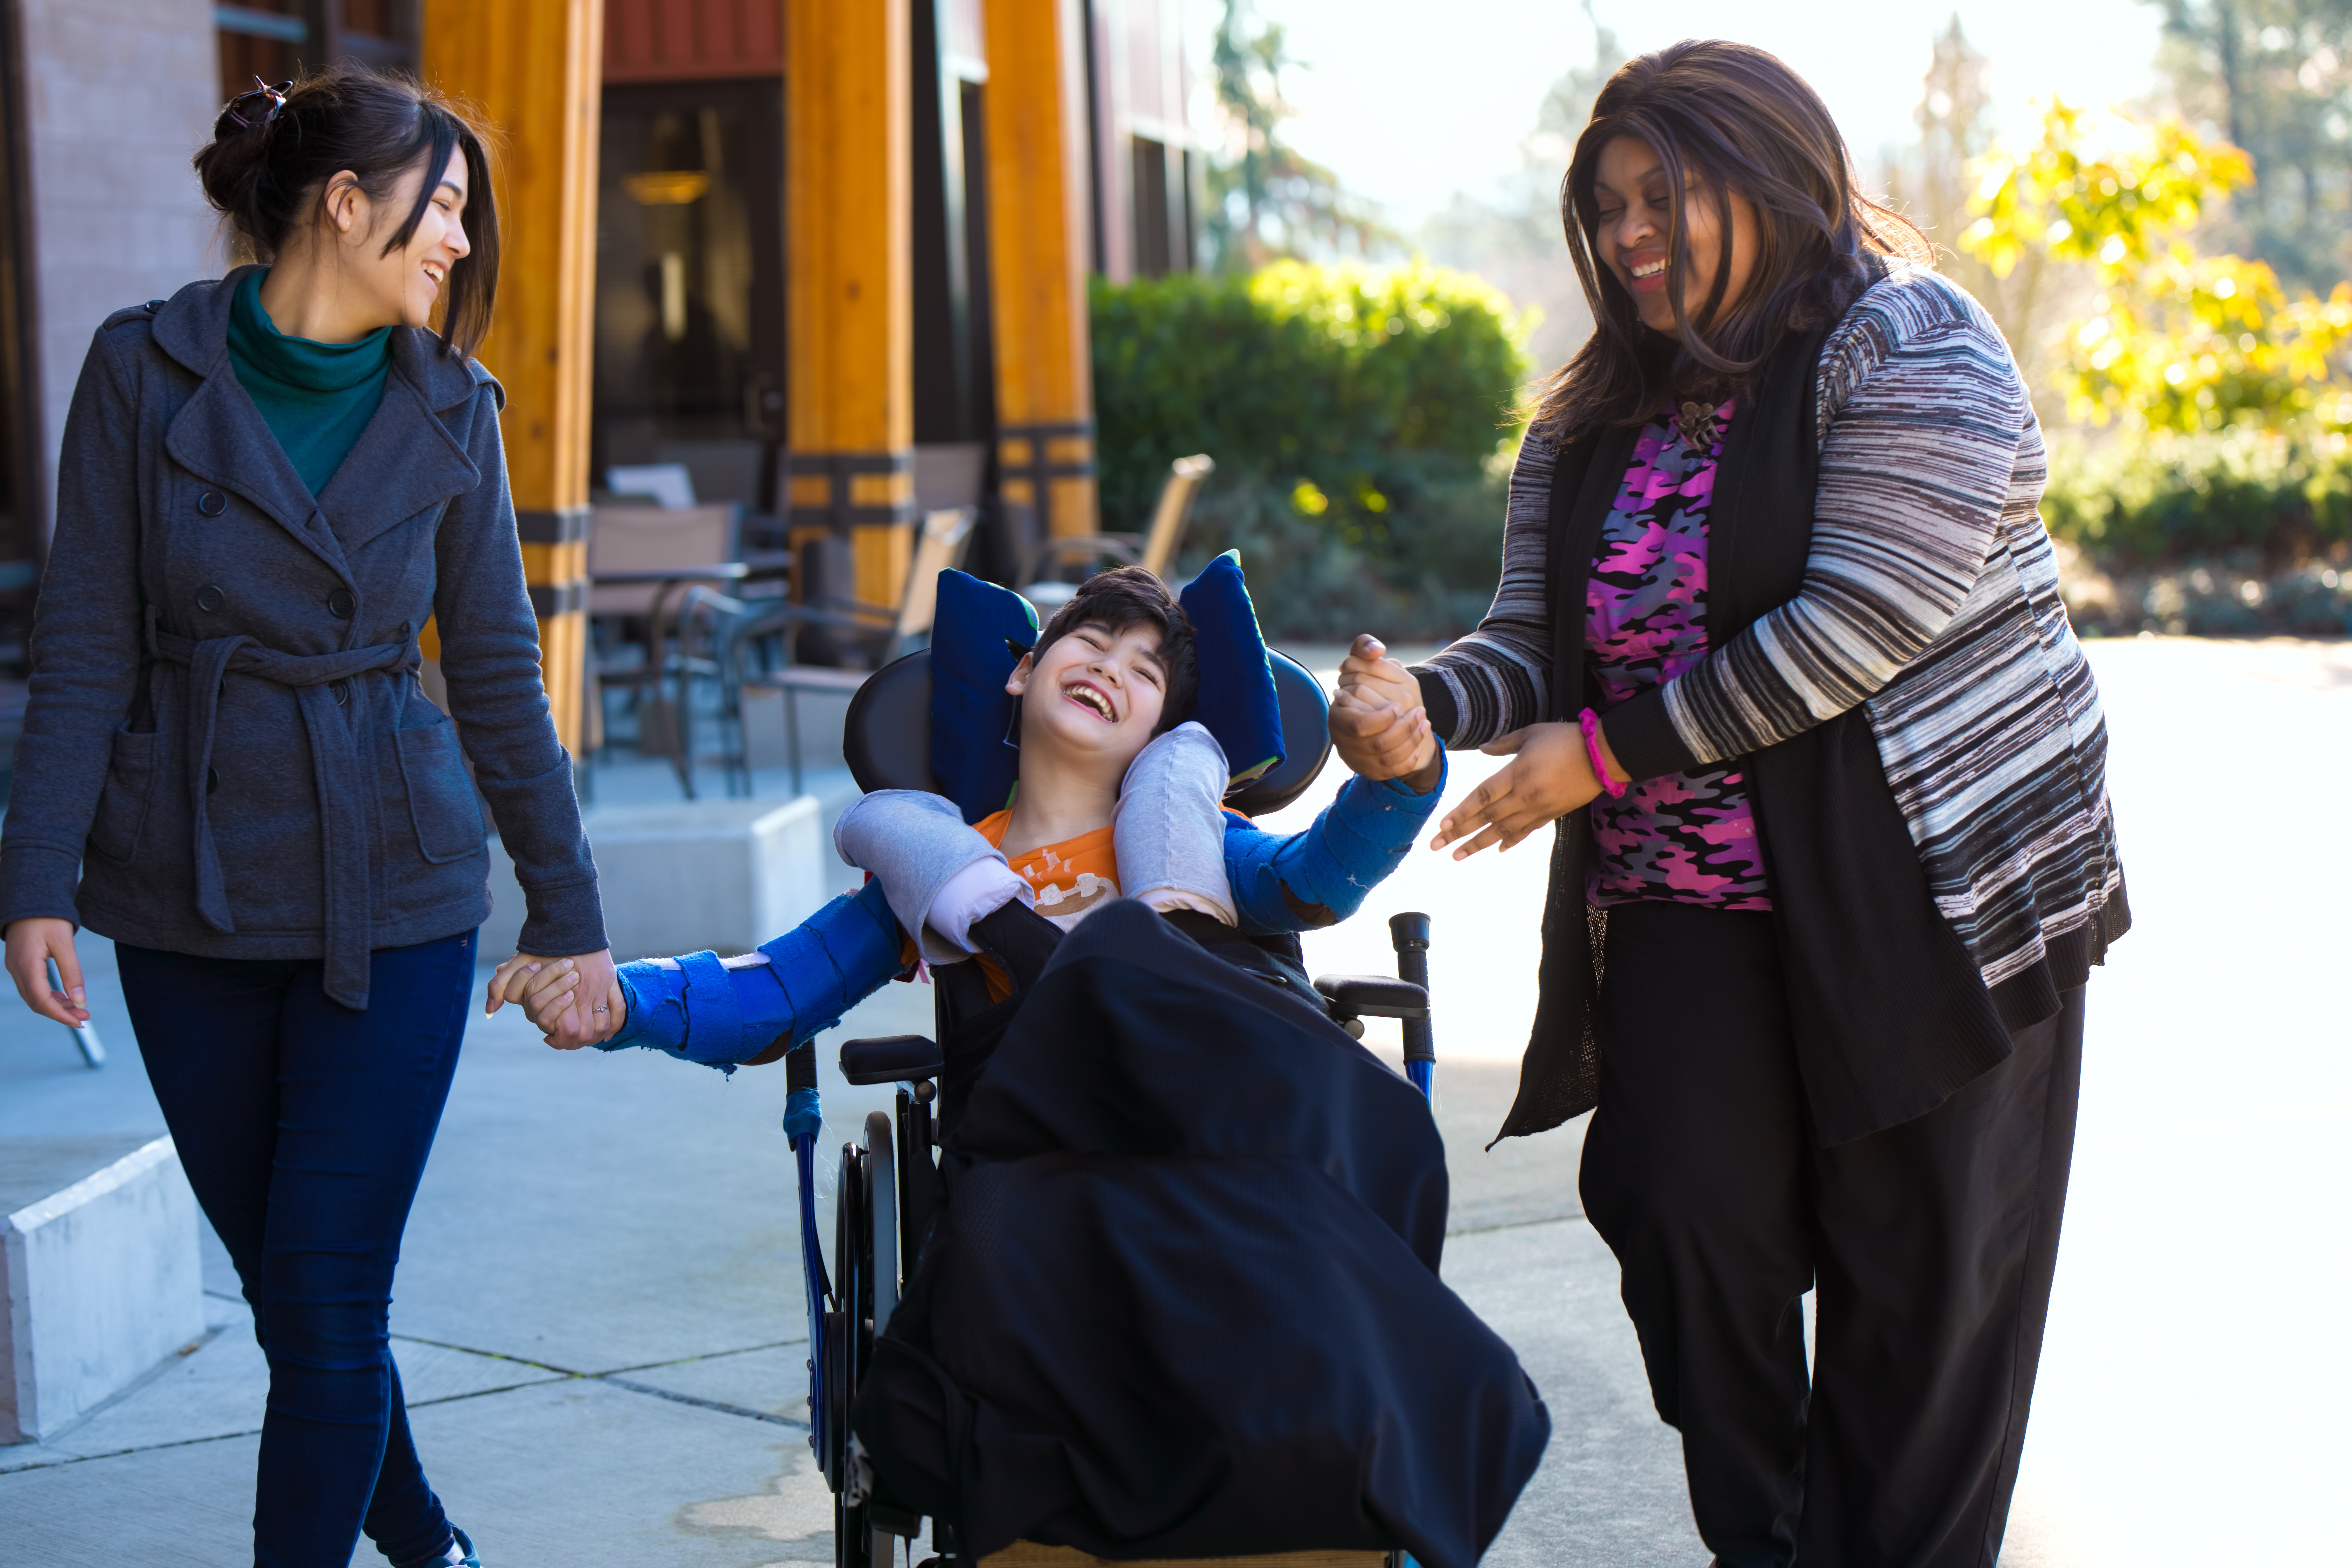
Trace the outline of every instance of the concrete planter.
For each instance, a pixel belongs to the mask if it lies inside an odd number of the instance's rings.
[[[195,1203],[171,1139],[161,1137],[114,1157],[121,1139],[0,1139],[0,1444],[41,1440],[82,1416],[205,1332]]]
[[[831,895],[828,864],[833,855],[819,799],[804,795],[788,800],[721,800],[600,807],[587,813],[583,822],[595,857],[608,938],[617,960],[713,950],[725,953],[745,952],[785,931],[819,908]],[[480,953],[493,963],[514,952],[524,914],[523,896],[501,845],[491,840],[494,912],[482,929]]]

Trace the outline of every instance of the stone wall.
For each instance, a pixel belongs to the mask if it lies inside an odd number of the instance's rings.
[[[24,91],[44,468],[51,486],[66,414],[94,331],[111,310],[169,295],[194,279],[220,274],[214,216],[203,198],[189,160],[208,137],[219,100],[217,44],[209,0],[21,0]]]

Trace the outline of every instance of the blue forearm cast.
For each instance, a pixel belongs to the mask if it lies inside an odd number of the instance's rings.
[[[1442,766],[1438,782],[1425,794],[1417,794],[1401,781],[1372,782],[1352,776],[1310,826],[1293,835],[1273,835],[1236,816],[1228,816],[1224,845],[1226,870],[1244,930],[1259,934],[1293,932],[1331,925],[1356,914],[1370,891],[1400,864],[1444,795],[1446,770]]]
[[[757,950],[765,962],[724,963],[709,951],[674,959],[633,961],[618,970],[628,1010],[625,1025],[602,1048],[641,1047],[725,1070],[760,1053],[788,1034],[795,1046],[837,1023],[846,1011],[901,972],[899,929],[876,881],[856,894],[837,898],[807,921]]]

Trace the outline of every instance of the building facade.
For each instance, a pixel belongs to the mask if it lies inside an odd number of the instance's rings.
[[[580,641],[579,595],[590,496],[614,465],[682,463],[701,500],[734,501],[801,562],[806,588],[888,604],[901,590],[916,514],[930,505],[981,501],[992,520],[981,563],[1008,575],[1039,534],[1096,531],[1086,287],[1090,273],[1121,280],[1192,267],[1201,161],[1187,119],[1182,0],[0,0],[0,665],[16,658],[46,542],[64,416],[92,331],[109,312],[221,272],[228,261],[189,163],[228,96],[341,58],[414,71],[478,106],[498,130],[508,258],[498,327],[482,355],[510,395],[505,425],[527,559],[542,591],[551,691]]]

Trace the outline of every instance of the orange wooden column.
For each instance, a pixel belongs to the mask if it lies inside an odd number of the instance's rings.
[[[583,745],[589,456],[593,337],[593,279],[604,0],[424,0],[421,63],[424,79],[479,111],[499,139],[493,153],[503,256],[493,331],[479,354],[507,393],[502,429],[520,544],[540,627],[542,668],[560,738],[576,758]]]
[[[898,603],[911,559],[914,500],[912,464],[912,210],[910,20],[902,0],[793,0],[785,6],[789,527],[799,559],[847,563],[850,583],[819,568],[824,592],[890,607]]]
[[[1097,531],[1087,289],[1091,233],[1084,9],[1078,0],[989,0],[983,11],[990,78],[985,88],[992,299],[1001,494],[1009,504],[1033,508],[1045,532],[1060,536]]]

